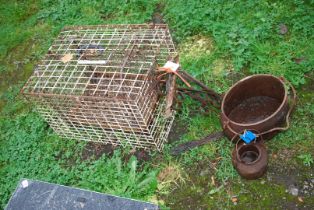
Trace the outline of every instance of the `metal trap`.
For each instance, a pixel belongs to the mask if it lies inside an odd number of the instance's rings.
[[[64,29],[53,43],[45,57],[36,68],[33,74],[23,88],[22,92],[29,100],[34,101],[38,110],[56,132],[61,136],[66,138],[107,143],[124,146],[128,145],[140,148],[161,150],[170,130],[174,118],[173,114],[167,118],[163,115],[165,103],[161,88],[156,78],[156,69],[158,64],[163,65],[168,59],[176,53],[167,25],[161,24],[157,25],[114,25],[92,26],[68,27]]]

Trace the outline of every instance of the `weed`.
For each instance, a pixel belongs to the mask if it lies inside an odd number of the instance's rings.
[[[140,172],[138,169],[138,163],[137,159],[133,155],[129,160],[126,166],[121,159],[121,153],[118,151],[116,151],[111,159],[104,156],[100,159],[94,162],[89,166],[88,165],[88,170],[84,170],[79,176],[80,181],[79,181],[77,186],[90,189],[100,192],[106,192],[112,194],[142,199],[146,198],[154,193],[157,188],[157,180],[156,178],[157,170],[149,170],[146,165]]]
[[[155,0],[151,1],[143,0],[138,1],[134,1],[118,0],[109,2],[105,0],[98,0],[100,1],[93,0],[89,1],[85,0],[74,1],[70,0],[60,0],[58,1],[44,0],[41,5],[42,9],[38,14],[37,18],[40,20],[44,20],[47,19],[51,21],[56,21],[62,24],[97,24],[105,22],[108,23],[141,23],[149,21],[155,8],[156,2]]]
[[[234,69],[237,71],[249,69],[249,73],[271,73],[277,75],[283,75],[289,79],[294,85],[304,84],[304,74],[312,70],[313,64],[313,41],[305,42],[303,40],[313,40],[313,22],[309,20],[314,18],[314,14],[310,8],[313,8],[313,2],[300,1],[278,2],[269,2],[251,1],[244,4],[240,2],[232,1],[195,1],[191,0],[185,1],[166,1],[165,14],[166,19],[174,30],[175,38],[180,41],[184,40],[193,35],[199,34],[210,35],[215,43],[215,53],[221,55],[230,56]],[[281,23],[286,23],[289,33],[285,35],[278,34],[278,28]],[[302,61],[295,61],[301,58]]]
[[[71,140],[62,139],[56,136],[41,117],[36,113],[32,111],[26,114],[21,114],[12,119],[8,118],[0,118],[0,141],[1,145],[0,150],[0,159],[1,189],[0,193],[1,199],[1,205],[4,206],[19,180],[24,177],[56,183],[81,187],[101,192],[105,192],[114,194],[143,199],[152,195],[157,188],[157,182],[156,178],[157,170],[153,170],[146,164],[143,169],[139,170],[136,158],[132,157],[127,164],[123,163],[121,154],[118,150],[111,159],[105,156],[93,162],[83,161],[81,156],[85,142],[78,142]]]
[[[307,153],[309,154],[302,154],[297,157],[302,161],[305,166],[312,166],[310,165],[314,164],[314,160],[311,154]]]

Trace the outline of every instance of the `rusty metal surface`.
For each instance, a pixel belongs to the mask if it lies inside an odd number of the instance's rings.
[[[38,65],[30,78],[21,91],[30,101],[35,102],[37,109],[51,126],[60,136],[71,139],[108,143],[115,145],[129,146],[141,148],[161,150],[169,132],[174,116],[174,112],[168,112],[169,118],[165,119],[164,115],[165,105],[165,99],[160,95],[161,89],[156,77],[156,69],[158,65],[162,65],[167,61],[169,56],[176,54],[175,48],[167,25],[163,24],[157,24],[149,25],[145,24],[135,25],[123,25],[74,26],[64,28],[52,44],[46,55]]]
[[[258,143],[245,144],[241,143],[238,147],[235,147],[232,153],[232,161],[233,165],[237,171],[241,176],[242,177],[250,180],[259,178],[264,175],[267,169],[267,165],[268,161],[267,152],[266,148],[263,142],[256,142]]]
[[[224,136],[222,131],[218,131],[218,132],[211,133],[211,134],[199,140],[190,141],[179,145],[171,150],[171,155],[173,155],[175,156],[192,149],[196,147],[201,146],[215,140],[217,140],[223,137]]]
[[[224,97],[221,106],[221,122],[224,132],[229,139],[232,139],[236,135],[243,132],[245,130],[255,130],[262,133],[275,127],[282,125],[284,121],[289,109],[287,91],[284,82],[280,79],[271,75],[266,75],[255,75],[244,78],[231,87]],[[263,139],[270,139],[276,134],[276,130],[263,135]]]

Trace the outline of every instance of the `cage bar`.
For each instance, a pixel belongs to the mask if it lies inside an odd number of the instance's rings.
[[[156,78],[156,71],[157,65],[163,65],[168,59],[176,54],[175,48],[167,25],[163,24],[148,25],[142,24],[138,25],[109,25],[87,26],[73,26],[64,28],[49,49],[47,54],[37,66],[33,74],[22,89],[23,94],[30,100],[35,102],[37,109],[55,131],[61,136],[65,138],[99,142],[140,148],[161,150],[168,135],[175,115],[165,118],[164,113],[165,104],[161,88]]]

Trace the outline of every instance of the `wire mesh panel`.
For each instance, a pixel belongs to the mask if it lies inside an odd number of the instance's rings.
[[[158,64],[163,65],[169,57],[175,55],[175,49],[167,25],[112,25],[68,27],[64,29],[53,43],[44,59],[37,66],[33,74],[21,91],[31,100],[35,102],[39,111],[57,133],[63,137],[75,139],[108,143],[119,145],[161,150],[163,145],[167,138],[174,117],[165,118],[163,114],[165,103],[158,83],[156,79],[155,70]]]

